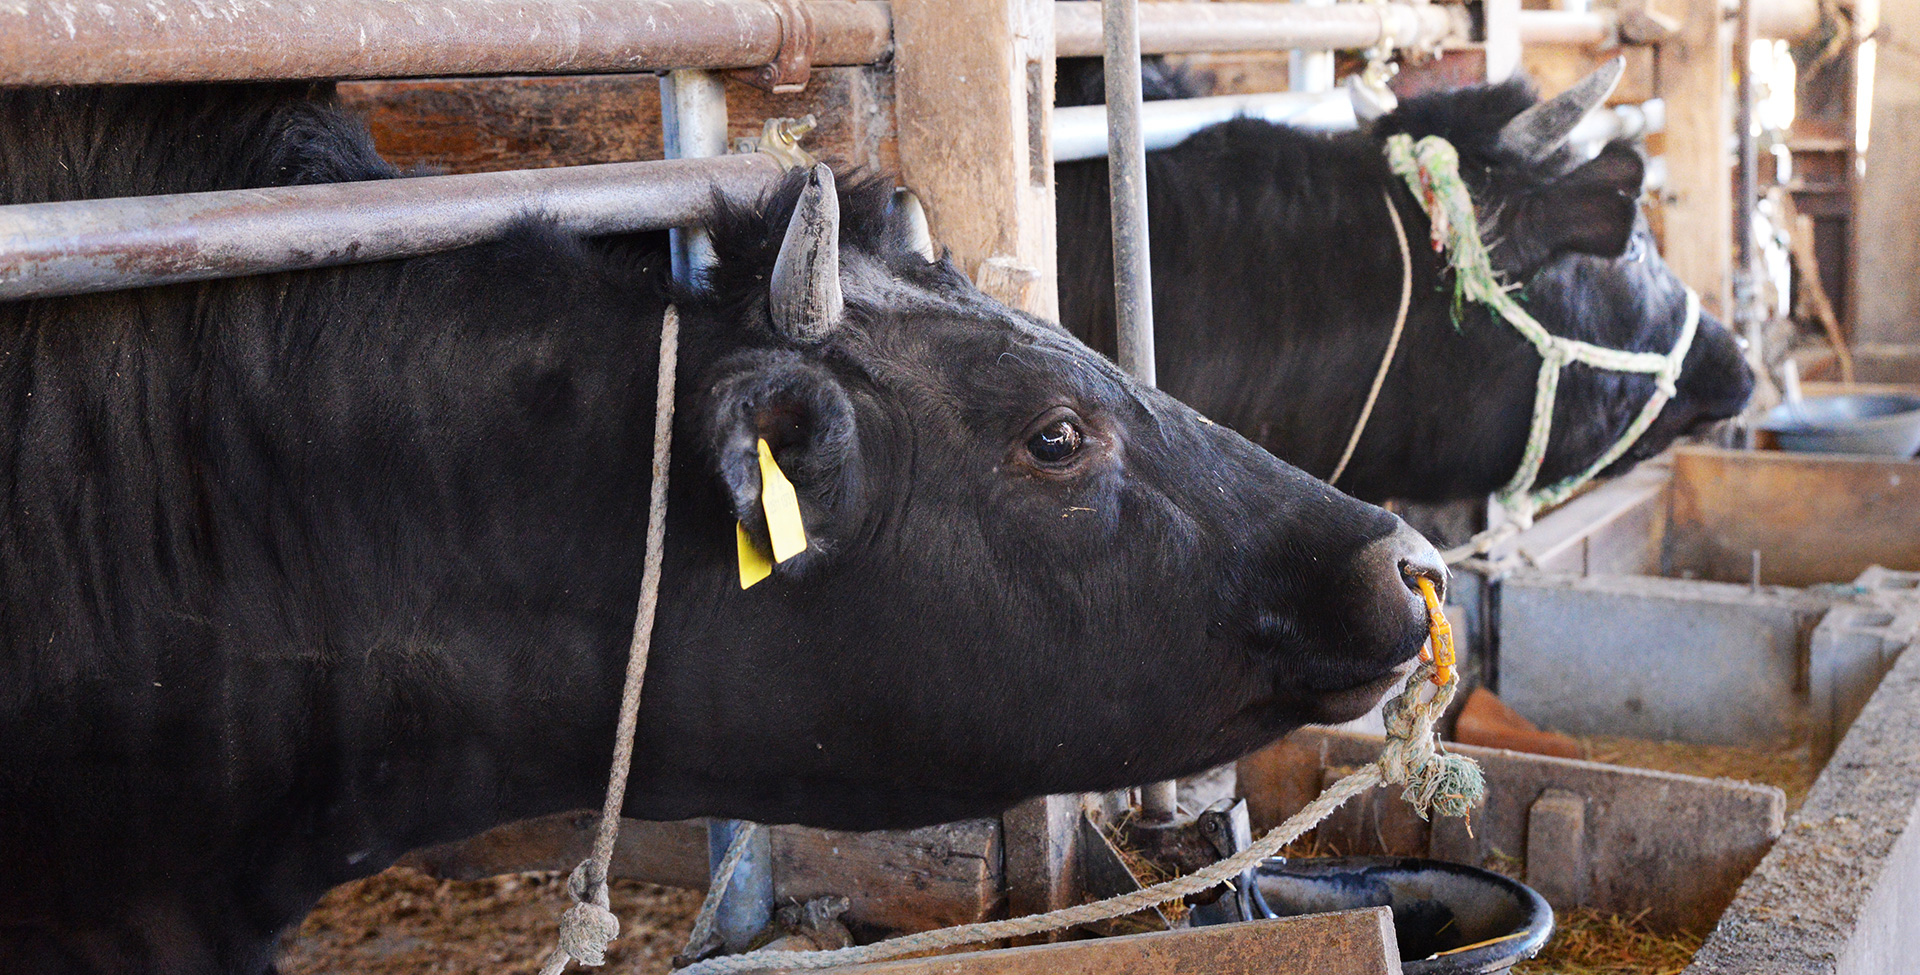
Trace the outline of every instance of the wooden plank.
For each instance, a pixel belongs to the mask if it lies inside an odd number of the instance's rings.
[[[1010,916],[1038,913],[1079,904],[1082,887],[1079,859],[1079,839],[1082,804],[1078,795],[1058,795],[1033,798],[1003,815],[1007,901]],[[1055,934],[1042,937],[1051,941]]]
[[[900,164],[905,184],[918,194],[927,211],[932,232],[969,274],[977,275],[985,261],[1000,257],[1031,271],[1036,280],[1023,309],[1046,318],[1057,318],[1053,169],[1049,140],[1054,80],[1052,0],[900,0],[893,5],[896,48],[895,62]]]
[[[1763,583],[1794,586],[1849,582],[1871,564],[1905,570],[1920,570],[1920,462],[1876,458],[1760,451],[1749,452],[1687,447],[1673,452],[1674,478],[1668,552],[1674,570],[1690,569],[1705,578],[1739,582],[1749,578],[1752,550],[1760,549]]]
[[[777,827],[771,835],[776,899],[782,903],[835,895],[847,897],[851,905],[843,920],[866,935],[903,933],[986,920],[998,915],[1003,904],[1000,823],[988,818],[905,831],[855,833],[795,827]]]
[[[1343,855],[1383,852],[1376,843],[1385,841],[1392,853],[1416,852],[1420,835],[1431,837],[1424,855],[1524,875],[1536,801],[1555,790],[1556,799],[1584,799],[1581,842],[1590,872],[1572,887],[1583,905],[1629,916],[1641,915],[1657,930],[1707,931],[1781,832],[1786,798],[1777,788],[1461,745],[1447,747],[1479,761],[1487,777],[1488,799],[1472,816],[1470,835],[1464,821],[1447,817],[1423,824],[1393,789],[1374,790],[1368,802],[1341,808],[1309,837],[1330,836]],[[1294,752],[1315,751],[1318,768],[1336,770],[1376,760],[1384,742],[1378,737],[1317,728],[1295,733]]]
[[[1275,973],[1311,973],[1315,975],[1397,975],[1402,970],[1389,908],[1379,908],[1072,942],[889,962],[825,970],[850,975],[1061,975],[1271,975]]]
[[[1489,552],[1489,560],[1499,563],[1512,559],[1542,571],[1573,573],[1657,574],[1660,568],[1662,534],[1671,469],[1665,458],[1657,458],[1575,497],[1540,519],[1532,528],[1499,544]]]
[[[1857,260],[1851,292],[1855,299],[1854,340],[1864,343],[1920,343],[1920,236],[1912,231],[1920,222],[1920,195],[1912,192],[1920,177],[1920,62],[1910,56],[1904,40],[1897,45],[1877,44],[1877,59],[1862,51],[1862,70],[1871,70],[1871,133],[1857,190]],[[1881,0],[1878,18],[1886,31],[1907,38],[1920,34],[1920,0]]]
[[[376,146],[387,159],[402,167],[467,172],[577,165],[662,158],[658,79],[652,75],[590,75],[347,82],[337,86],[341,103],[366,115]],[[727,83],[730,137],[756,136],[766,118],[817,115],[820,125],[803,144],[829,160],[878,172],[897,172],[899,164],[893,130],[892,75],[883,68],[824,68],[815,70],[806,90],[776,96],[731,79]]]
[[[1731,128],[1729,101],[1729,42],[1720,0],[1667,0],[1676,8],[1661,11],[1681,17],[1681,32],[1658,48],[1657,64],[1660,92],[1668,107],[1667,127],[1662,137],[1669,178],[1662,208],[1663,256],[1679,277],[1699,292],[1707,309],[1724,317],[1731,310],[1729,272],[1732,255],[1732,198],[1730,168]]]
[[[599,811],[580,810],[502,825],[470,839],[421,849],[408,854],[400,863],[445,879],[469,880],[508,873],[534,871],[570,871],[589,855]],[[649,822],[624,818],[611,867],[612,876],[702,890],[708,883],[708,849],[706,821]]]
[[[871,938],[999,917],[1004,903],[999,823],[992,820],[975,820],[901,832],[846,833],[787,826],[771,827],[770,840],[776,895],[782,903],[838,894],[851,900],[844,921]],[[400,862],[441,878],[465,880],[525,871],[570,871],[590,853],[598,812],[582,810],[503,825],[471,839],[414,851]],[[612,876],[695,889],[707,887],[709,862],[706,821],[648,822],[624,819],[611,870]]]

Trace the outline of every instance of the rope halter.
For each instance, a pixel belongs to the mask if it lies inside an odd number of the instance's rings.
[[[1455,315],[1466,300],[1476,301],[1496,311],[1535,348],[1542,358],[1528,439],[1518,470],[1495,496],[1521,531],[1530,526],[1537,510],[1558,504],[1625,454],[1642,436],[1675,394],[1675,384],[1698,329],[1700,302],[1696,291],[1687,286],[1685,316],[1674,346],[1667,354],[1610,349],[1548,333],[1511,295],[1500,282],[1479,233],[1475,208],[1460,172],[1457,150],[1442,137],[1428,136],[1416,141],[1404,133],[1388,137],[1385,150],[1391,171],[1403,178],[1431,221],[1433,248],[1444,252],[1455,277]],[[1557,388],[1564,368],[1574,361],[1599,370],[1652,375],[1656,389],[1633,421],[1609,449],[1579,473],[1543,489],[1534,488],[1550,438]]]

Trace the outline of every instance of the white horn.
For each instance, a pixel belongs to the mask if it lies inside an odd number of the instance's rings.
[[[931,236],[929,224],[923,205],[912,191],[903,187],[895,189],[892,202],[905,224],[908,242],[911,248],[931,263],[939,258]]]

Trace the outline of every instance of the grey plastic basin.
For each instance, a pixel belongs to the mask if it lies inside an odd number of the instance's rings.
[[[1769,412],[1759,427],[1775,434],[1782,449],[1801,452],[1867,454],[1910,457],[1920,450],[1920,396],[1894,393],[1866,393],[1811,397],[1797,403],[1783,403]]]

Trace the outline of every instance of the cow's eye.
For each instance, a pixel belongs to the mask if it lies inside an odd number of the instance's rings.
[[[1079,428],[1067,419],[1059,419],[1040,430],[1027,441],[1027,450],[1037,462],[1047,465],[1061,465],[1071,460],[1080,450],[1084,442],[1084,437]]]

